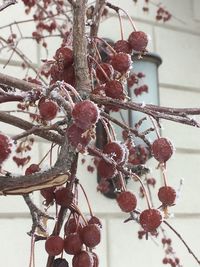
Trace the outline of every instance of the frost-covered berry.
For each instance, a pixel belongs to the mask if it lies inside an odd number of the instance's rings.
[[[89,129],[93,125],[98,121],[99,117],[99,112],[98,108],[96,104],[89,100],[85,100],[75,104],[75,105],[72,111],[72,116],[74,120],[74,122],[77,126],[78,127],[85,130]]]
[[[12,143],[10,138],[8,136],[1,134],[0,135],[0,164],[2,164],[9,156],[11,152]]]
[[[158,192],[158,197],[160,201],[161,201],[164,206],[169,206],[173,205],[176,199],[176,192],[172,187],[168,186],[164,186],[160,188]]]
[[[130,68],[132,63],[131,58],[132,57],[128,54],[120,52],[121,53],[118,53],[112,56],[111,63],[111,64],[115,70],[121,73],[123,73],[127,72]]]
[[[130,212],[134,210],[135,210],[135,209],[137,205],[137,201],[136,197],[132,192],[128,191],[124,191],[118,194],[116,199],[118,204],[122,211],[126,212]]]
[[[131,46],[133,50],[140,52],[144,52],[145,51],[148,44],[148,38],[147,34],[142,31],[136,31],[132,32],[129,36],[128,41]]]
[[[39,112],[42,118],[43,119],[47,121],[54,119],[56,116],[58,111],[58,107],[56,103],[50,100],[48,101],[42,101],[44,102],[40,103],[39,108]]]
[[[155,209],[146,209],[140,214],[139,221],[140,224],[146,232],[155,232],[158,227],[159,227],[162,222],[162,216],[159,210]]]
[[[167,161],[172,156],[174,149],[172,144],[170,140],[166,138],[159,138],[155,140],[152,145],[152,151],[153,157],[161,163],[163,163]]]

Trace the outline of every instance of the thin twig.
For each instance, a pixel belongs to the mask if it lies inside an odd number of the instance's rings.
[[[12,5],[16,4],[18,2],[15,0],[9,0],[5,2],[0,6],[0,12]]]

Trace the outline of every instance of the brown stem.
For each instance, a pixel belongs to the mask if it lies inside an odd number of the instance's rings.
[[[13,77],[5,74],[0,73],[0,84],[4,84],[10,86],[14,88],[18,88],[19,89],[22,91],[40,90],[41,90],[41,86],[38,85],[34,83],[27,82],[23,80],[16,78]]]
[[[186,242],[182,237],[175,229],[175,228],[170,225],[165,219],[163,222],[164,223],[175,233],[185,246],[190,254],[192,255],[199,265],[200,265],[200,261],[191,249],[187,244]]]
[[[17,3],[17,1],[15,0],[7,0],[9,1],[5,1],[0,7],[0,13],[2,11],[11,5],[13,5]]]
[[[60,232],[65,218],[67,212],[67,208],[63,207],[61,207],[58,214],[57,219],[56,225],[54,226],[53,235],[59,235]],[[71,173],[69,181],[70,181],[70,185],[68,185],[71,190],[72,190],[74,181],[76,176],[77,168],[78,158],[78,154],[76,154],[76,155],[71,166]],[[47,262],[46,267],[51,267],[53,262],[54,258],[53,256],[49,256]]]
[[[141,112],[153,117],[153,118],[157,119],[161,118],[183,124],[198,127],[199,129],[200,125],[200,124],[193,119],[185,116],[188,115],[200,115],[200,108],[193,109],[184,109],[185,113],[184,114],[180,113],[178,108],[168,108],[168,113],[167,115],[164,111],[160,112],[159,106],[157,111],[154,105],[154,108],[152,108],[152,105],[148,105],[148,104],[144,105],[141,103],[137,103],[129,101],[130,102],[123,102],[119,100],[101,96],[95,95],[91,95],[90,98],[95,102],[99,104],[108,105],[113,105],[116,107],[127,110],[129,109]],[[174,110],[175,114],[173,112]]]
[[[0,112],[0,121],[11,125],[25,130],[30,130],[34,128],[35,126],[35,125],[20,118],[6,113],[1,111]],[[49,131],[48,132],[42,131],[44,130],[40,130],[36,132],[34,132],[34,134],[43,138],[49,141],[54,142],[58,144],[62,144],[64,138],[59,135]]]

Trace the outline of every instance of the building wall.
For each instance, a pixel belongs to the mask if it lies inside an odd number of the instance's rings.
[[[151,36],[149,50],[157,53],[162,57],[163,62],[159,69],[160,93],[160,103],[165,106],[180,107],[199,107],[200,89],[200,48],[200,5],[198,0],[162,0],[163,5],[173,14],[173,18],[168,23],[159,23],[154,20],[155,7],[151,6],[149,14],[144,15],[142,11],[142,0],[136,5],[130,0],[123,0],[123,8],[133,17],[138,29],[143,30]],[[102,243],[96,250],[100,258],[100,267],[138,266],[143,267],[150,266],[159,267],[164,255],[162,247],[156,243],[154,238],[138,241],[137,234],[139,228],[136,223],[130,222],[125,224],[126,215],[122,214],[113,200],[106,198],[96,191],[96,174],[87,173],[87,165],[91,163],[89,158],[86,163],[79,168],[78,177],[86,189],[94,211],[103,221],[103,232]],[[199,139],[200,133],[199,129],[177,124],[172,122],[162,121],[162,134],[172,140],[176,148],[175,154],[168,164],[167,173],[170,185],[179,188],[180,180],[184,179],[184,183],[181,189],[180,198],[175,207],[170,208],[170,212],[175,215],[169,221],[193,249],[196,254],[200,255],[198,242],[200,237],[199,225],[200,221],[199,195],[200,151]],[[27,208],[21,197],[0,197],[0,225],[1,241],[0,248],[2,266],[28,266],[30,246],[30,237],[25,233],[30,230],[31,222]],[[0,53],[0,72],[9,74],[18,77],[23,77],[24,73],[20,66],[20,58],[13,56],[9,64],[3,69],[3,65],[7,60],[11,52],[3,49]],[[116,40],[120,38],[119,25],[117,18],[113,15],[102,23],[99,35]],[[198,265],[173,232],[167,229],[169,236],[173,237],[174,249],[183,262],[183,266],[194,266]],[[35,65],[40,63],[39,59],[47,56],[31,40],[26,40],[25,44],[19,44]],[[15,20],[23,19],[24,15],[20,3],[1,13],[0,26]],[[44,242],[37,242],[36,247],[36,267],[43,267],[47,256],[44,250]],[[37,144],[32,154],[32,161],[38,162],[44,151],[50,148],[50,145],[38,139]],[[0,126],[3,132],[12,135],[18,132],[15,128],[1,123]],[[161,183],[159,172],[156,168],[156,162],[151,161],[152,172],[157,181],[158,187]],[[126,37],[133,29],[128,21],[124,16],[123,22]],[[42,200],[39,194],[34,194],[34,200],[41,207]],[[23,35],[29,34],[31,30],[31,24],[27,24],[23,31]],[[54,53],[56,46],[56,41],[50,43],[50,56]],[[14,106],[1,104],[0,109],[7,110],[14,109]],[[88,211],[82,196],[81,197],[82,209],[87,213]],[[15,168],[14,164],[10,161],[6,163],[5,168]],[[122,1],[115,0],[112,3],[121,5]],[[134,190],[137,186],[129,184],[128,187]],[[1,34],[5,34],[7,30],[1,29]],[[140,205],[145,207],[145,202]],[[47,226],[51,229],[51,223]]]

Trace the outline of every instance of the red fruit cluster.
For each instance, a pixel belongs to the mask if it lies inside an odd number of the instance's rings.
[[[84,100],[76,104],[75,105],[72,111],[72,115],[74,122],[76,125],[78,127],[84,130],[88,130],[89,129],[94,125],[96,124],[99,118],[99,111],[97,105],[92,102],[93,101],[88,100]]]
[[[162,216],[159,210],[155,209],[146,209],[141,213],[139,218],[139,222],[143,229],[147,232],[155,232],[162,222]]]
[[[41,116],[43,120],[49,121],[55,118],[57,114],[58,110],[58,107],[56,103],[50,100],[40,101],[38,108],[39,108],[40,117]]]
[[[0,134],[0,164],[2,164],[9,156],[11,152],[12,143],[10,138],[9,137],[2,134]]]
[[[64,229],[65,234],[64,245],[64,249],[66,253],[70,255],[74,255],[72,261],[72,267],[98,267],[98,258],[96,254],[91,250],[100,243],[101,237],[100,227],[101,223],[97,217],[93,216],[89,219],[87,225],[81,220],[79,216],[74,215],[74,217],[69,219],[65,224]],[[86,246],[87,250],[83,250],[84,246]],[[90,253],[88,252],[90,249]]]
[[[129,212],[134,211],[137,205],[137,199],[135,195],[129,191],[124,191],[122,192],[118,194],[117,193],[117,197],[116,199],[118,204],[122,211],[127,212]]]
[[[176,192],[172,187],[168,186],[164,186],[160,188],[158,192],[158,197],[160,201],[161,201],[164,206],[169,206],[173,205],[176,199]]]
[[[172,144],[171,141],[166,138],[159,138],[155,140],[152,145],[152,153],[155,159],[159,161],[160,163],[164,163],[168,160],[169,160],[173,153],[174,149]]]

